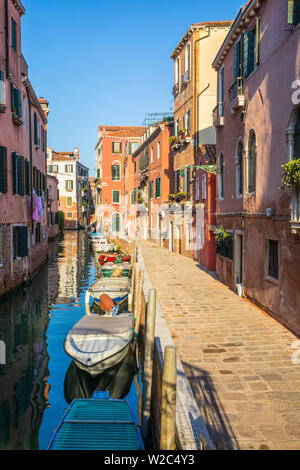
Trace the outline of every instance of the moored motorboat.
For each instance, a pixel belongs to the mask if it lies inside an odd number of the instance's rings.
[[[102,266],[107,263],[110,262],[115,263],[113,262],[117,262],[119,258],[121,261],[118,262],[131,262],[130,261],[131,259],[131,256],[129,255],[117,253],[110,253],[106,254],[100,254],[98,260],[100,265]]]
[[[115,303],[118,303],[128,296],[130,289],[130,281],[128,277],[121,278],[101,278],[96,280],[89,288],[85,296],[89,295],[95,300],[99,302],[101,294],[106,294],[110,296]],[[86,304],[88,301],[86,299]]]
[[[132,315],[128,313],[124,313],[114,316],[102,316],[94,314],[87,314],[75,325],[68,334],[64,342],[64,350],[76,363],[79,367],[94,376],[100,373],[105,369],[114,365],[121,361],[125,356],[128,350],[130,344],[134,336],[134,327],[135,323]]]
[[[129,262],[128,262],[118,264],[112,263],[105,263],[101,268],[99,272],[100,277],[107,277],[111,278],[118,277],[129,277],[131,274],[132,268]]]

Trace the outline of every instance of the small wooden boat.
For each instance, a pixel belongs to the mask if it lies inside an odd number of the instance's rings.
[[[100,277],[107,277],[111,278],[118,277],[129,277],[131,274],[132,267],[131,267],[130,263],[126,262],[124,263],[119,264],[111,263],[105,263],[105,265],[101,267],[100,271],[99,272]]]
[[[89,299],[88,296],[91,296],[95,301],[99,302],[101,294],[105,294],[109,295],[116,304],[127,298],[130,291],[130,282],[128,277],[121,278],[101,278],[95,281],[89,288],[86,294],[86,303],[89,303]]]
[[[98,260],[100,265],[102,266],[106,263],[108,262],[112,262],[113,263],[118,261],[118,258],[121,259],[121,262],[130,262],[131,258],[131,256],[127,255],[123,255],[119,253],[109,253],[107,254],[100,254]]]
[[[144,445],[139,427],[135,420],[134,415],[127,400],[113,399],[109,398],[108,392],[95,392],[93,398],[74,399],[62,418],[48,446],[48,450],[144,450]]]
[[[114,243],[111,243],[107,241],[103,233],[95,233],[95,232],[89,234],[89,240],[91,241],[93,248],[96,252],[105,252],[103,253],[113,252],[115,247]]]
[[[64,341],[64,350],[76,363],[78,367],[88,372],[93,376],[95,376],[100,373],[106,368],[111,367],[119,362],[124,358],[133,339],[134,333],[134,319],[132,315],[128,313],[124,313],[114,316],[101,316],[94,314],[88,314],[82,317],[80,321],[71,329]]]

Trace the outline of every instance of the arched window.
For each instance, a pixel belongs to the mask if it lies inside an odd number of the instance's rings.
[[[243,158],[244,150],[244,146],[241,137],[238,141],[236,149],[236,195],[238,196],[242,196],[243,194],[243,189],[244,171]]]
[[[186,78],[186,80],[190,79],[191,61],[191,45],[192,44],[188,43],[185,50],[185,71],[187,75]]]
[[[288,128],[286,132],[288,141],[288,161],[300,158],[300,106],[296,106],[293,111],[290,119]]]
[[[179,85],[180,77],[180,59],[179,56],[176,60],[175,65],[175,85]]]
[[[251,130],[249,134],[248,147],[248,192],[251,193],[255,192],[256,188],[256,135],[254,131],[255,130]]]
[[[118,213],[113,213],[112,216],[112,231],[115,232],[120,232],[121,230],[121,215]]]
[[[218,181],[219,191],[219,199],[223,198],[224,196],[224,157],[223,153],[221,153],[219,159],[218,173],[219,175]]]

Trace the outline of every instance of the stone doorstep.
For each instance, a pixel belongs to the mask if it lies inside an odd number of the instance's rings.
[[[176,406],[176,440],[178,447],[182,450],[200,450],[200,439],[202,435],[207,442],[209,450],[214,450],[215,448],[201,415],[196,401],[184,371],[180,360],[177,353],[177,383]],[[162,368],[163,366],[163,357],[165,346],[174,346],[166,321],[164,320],[162,311],[157,297],[156,314],[155,339],[155,345],[157,349]],[[144,270],[144,283],[143,288],[146,302],[147,301],[149,291],[152,287],[143,258],[141,249],[138,245],[138,260],[137,264]]]

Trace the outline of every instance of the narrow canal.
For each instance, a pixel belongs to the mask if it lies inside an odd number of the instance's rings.
[[[140,378],[134,350],[130,349],[128,354],[120,365],[110,369],[95,378],[84,372],[79,370],[63,349],[64,339],[71,328],[85,313],[85,293],[96,277],[96,261],[85,232],[64,232],[64,236],[59,242],[49,242],[49,261],[37,275],[28,288],[22,287],[0,303],[0,450],[45,450],[65,410],[74,398],[90,397],[97,390],[108,390],[112,398],[127,398],[137,419],[141,396],[140,391]]]

